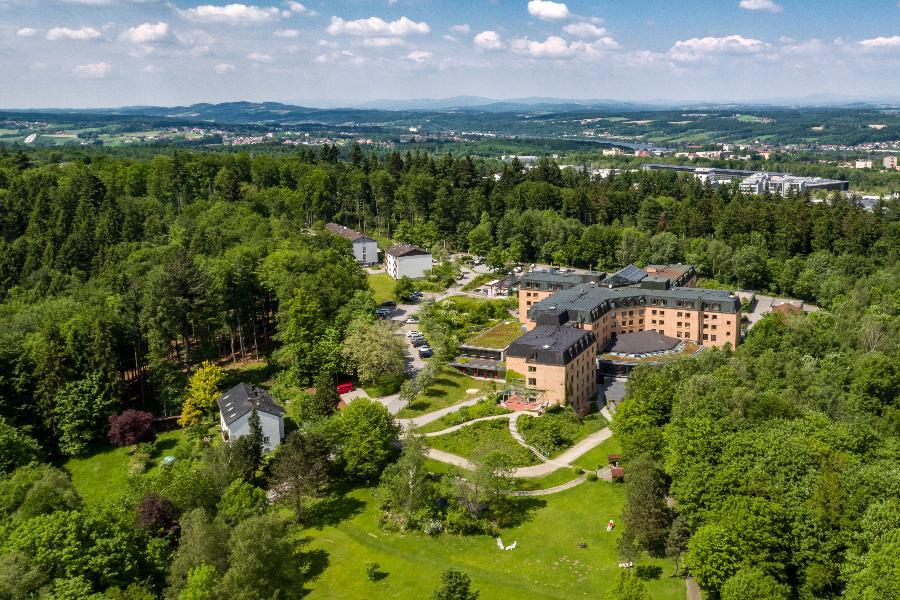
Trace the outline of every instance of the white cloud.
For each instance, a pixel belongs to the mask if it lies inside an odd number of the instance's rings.
[[[288,1],[286,3],[291,13],[298,14],[306,16],[316,16],[318,13],[315,11],[308,8],[300,2],[294,1]]]
[[[337,48],[338,46],[339,45],[335,42],[330,40],[320,39],[316,44],[320,47],[333,48]]]
[[[226,63],[221,63],[215,65],[213,69],[215,73],[222,75],[234,72],[236,69],[233,65]]]
[[[291,39],[299,37],[300,31],[296,29],[280,29],[273,32],[273,37],[285,39]]]
[[[275,7],[263,8],[252,5],[238,4],[234,3],[222,6],[206,5],[201,5],[194,8],[178,11],[184,18],[195,22],[218,23],[233,25],[249,25],[269,22],[278,18],[281,12]]]
[[[827,49],[826,44],[821,40],[815,38],[802,42],[797,42],[790,38],[783,38],[779,40],[785,45],[780,50],[785,54],[799,56],[822,56]]]
[[[487,31],[483,31],[476,35],[473,39],[475,46],[487,50],[498,50],[502,48],[503,44],[501,36],[496,31],[488,30]]]
[[[444,40],[451,43],[454,43],[458,42],[458,38],[448,34],[446,34],[442,36]]]
[[[783,7],[772,0],[741,0],[739,3],[739,7],[746,10],[755,11],[764,11],[774,13],[779,13],[783,11]]]
[[[513,51],[520,53],[527,54],[535,58],[569,58],[575,55],[575,50],[563,37],[552,35],[542,42],[523,38],[515,40],[512,44]]]
[[[175,36],[179,43],[186,46],[209,46],[216,43],[217,39],[212,35],[203,30],[196,29],[196,30],[176,32]]]
[[[169,36],[169,27],[167,23],[160,21],[155,24],[145,23],[131,28],[123,32],[119,36],[119,40],[137,44],[144,44],[159,41]]]
[[[411,51],[406,58],[418,64],[422,64],[428,60],[433,56],[432,52],[421,50]]]
[[[105,62],[99,62],[75,66],[72,71],[78,77],[99,79],[105,77],[110,73],[112,69],[111,65]]]
[[[373,38],[366,38],[362,41],[364,45],[370,47],[377,47],[381,48],[386,47],[398,46],[404,43],[401,38],[391,37],[377,37]]]
[[[346,34],[364,36],[404,36],[412,34],[426,34],[430,32],[430,26],[425,22],[416,22],[404,16],[392,22],[388,22],[378,17],[371,17],[363,19],[348,21],[336,16],[332,16],[330,23],[326,29],[329,34],[334,35]]]
[[[143,69],[144,72],[151,74],[161,72],[162,70],[161,68],[155,65],[146,65]]]
[[[527,5],[528,13],[533,16],[546,21],[561,20],[569,18],[571,14],[566,4],[555,2],[548,0],[530,0]]]
[[[251,52],[246,57],[249,61],[261,63],[269,63],[273,62],[273,57],[268,54],[256,52]]]
[[[587,22],[569,23],[563,27],[563,31],[577,38],[585,39],[600,38],[608,32],[603,28]]]
[[[37,30],[33,28],[28,27],[24,27],[17,30],[16,34],[18,37],[31,38],[37,36]]]
[[[890,37],[884,36],[863,40],[858,42],[858,46],[864,50],[869,51],[873,51],[892,50],[900,48],[900,35],[895,35]]]
[[[695,38],[676,42],[668,52],[668,56],[674,60],[684,62],[695,62],[711,56],[724,54],[733,55],[749,55],[756,54],[766,51],[770,46],[766,43],[756,39],[744,37],[740,35],[729,35],[731,36]]]
[[[467,24],[459,24],[451,27],[450,30],[453,32],[465,35],[468,35],[471,31],[471,27]]]
[[[79,29],[73,29],[65,27],[54,27],[48,31],[46,38],[49,40],[78,40],[80,41],[98,39],[101,35],[100,31],[91,27],[83,27]]]

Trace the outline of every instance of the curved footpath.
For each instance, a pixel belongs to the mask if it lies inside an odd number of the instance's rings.
[[[477,422],[507,418],[509,422],[509,431],[517,442],[530,450],[542,460],[541,464],[513,469],[512,476],[519,478],[537,478],[545,476],[559,469],[573,467],[570,463],[610,438],[612,434],[610,428],[606,427],[587,436],[554,459],[548,458],[535,448],[526,442],[517,427],[517,421],[522,414],[537,415],[531,412],[516,412],[508,414],[496,415],[475,419],[435,432],[422,434],[426,437],[434,437],[452,433]],[[399,420],[407,430],[426,424],[480,400],[471,400],[412,419]],[[440,450],[429,448],[426,453],[429,458],[467,470],[474,470],[475,465],[466,458]],[[586,477],[582,476],[571,481],[549,488],[538,490],[525,490],[513,492],[512,496],[536,496],[547,495],[573,488],[585,481]],[[612,421],[612,415],[607,406],[600,411],[607,421]]]

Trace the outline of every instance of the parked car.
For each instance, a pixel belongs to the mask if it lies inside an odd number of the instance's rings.
[[[423,335],[418,331],[416,330],[412,330],[406,333],[406,337],[411,338],[417,337],[421,337]]]
[[[410,315],[405,321],[406,324],[417,324],[419,321],[419,317],[418,317],[414,315]]]
[[[378,308],[375,312],[376,317],[381,318],[386,318],[390,315],[391,311],[390,309],[386,308]]]
[[[420,299],[424,296],[423,292],[419,291],[414,291],[412,294],[413,299]]]
[[[396,308],[397,304],[396,302],[391,300],[387,300],[387,301],[382,302],[380,306],[384,308],[388,308],[391,309]]]
[[[417,338],[413,338],[411,339],[411,343],[414,347],[418,347],[427,346],[427,341],[423,338],[419,337]]]
[[[424,346],[419,347],[418,352],[420,358],[429,358],[433,356],[433,352],[431,348],[426,345],[422,345]]]
[[[335,389],[339,395],[351,392],[355,390],[355,385],[351,382],[345,382],[337,385]]]

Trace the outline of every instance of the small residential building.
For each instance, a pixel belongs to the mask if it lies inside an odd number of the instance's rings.
[[[266,390],[250,384],[240,383],[221,395],[217,400],[220,412],[220,428],[224,440],[228,442],[250,433],[250,417],[254,409],[259,417],[264,439],[264,451],[272,451],[280,444],[284,437],[284,425],[283,418],[285,411],[281,406],[277,405]]]
[[[544,403],[570,405],[579,413],[584,414],[588,412],[590,402],[596,399],[598,388],[597,370],[594,363],[597,350],[597,340],[592,330],[579,328],[573,322],[555,326],[539,326],[526,333],[513,342],[506,351],[507,376],[512,372],[517,374],[524,380],[520,383],[523,392]]]
[[[888,156],[883,159],[882,164],[883,162],[883,168],[889,170],[898,170],[898,156]]]
[[[386,250],[386,271],[392,277],[398,280],[404,276],[414,279],[420,279],[426,277],[426,272],[433,267],[433,259],[431,253],[414,245],[408,244],[401,244]]]
[[[868,159],[859,159],[855,161],[854,165],[856,169],[864,169],[873,167],[873,161]]]
[[[354,256],[359,263],[365,265],[375,264],[379,261],[377,241],[359,232],[342,225],[334,223],[328,223],[326,227],[329,231],[351,242]]]

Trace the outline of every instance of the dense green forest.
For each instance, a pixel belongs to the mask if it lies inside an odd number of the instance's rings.
[[[375,309],[363,270],[352,260],[347,242],[320,229],[331,219],[387,239],[482,255],[500,270],[520,261],[612,269],[628,263],[691,262],[710,283],[787,294],[815,302],[824,310],[809,318],[764,321],[735,353],[709,352],[703,358],[635,379],[619,432],[632,460],[646,460],[658,477],[657,491],[671,486],[687,564],[703,586],[716,592],[742,567],[739,557],[764,556],[752,568],[812,599],[856,590],[866,599],[865,576],[887,568],[882,556],[896,557],[896,506],[881,503],[896,497],[898,255],[900,236],[897,201],[882,202],[871,212],[838,195],[823,203],[804,197],[750,197],[729,186],[715,190],[669,172],[628,173],[596,180],[542,160],[530,171],[513,161],[496,180],[489,165],[465,156],[390,153],[382,156],[328,146],[279,154],[194,151],[132,157],[92,151],[0,152],[0,473],[0,585],[22,584],[10,597],[80,598],[109,590],[107,597],[182,597],[183,588],[224,577],[226,597],[270,597],[251,583],[269,577],[273,586],[292,586],[303,558],[288,546],[293,529],[264,515],[240,513],[268,479],[308,496],[330,481],[374,481],[391,459],[396,430],[377,403],[328,417],[329,398],[308,399],[297,420],[327,422],[288,443],[282,471],[263,472],[254,451],[205,449],[166,477],[156,473],[133,483],[124,502],[102,509],[86,508],[62,472],[38,463],[86,454],[105,444],[111,416],[130,408],[165,416],[179,413],[188,378],[209,372],[200,362],[267,358],[285,395],[316,382],[331,390],[334,374],[350,370],[340,346]],[[635,544],[655,553],[674,516],[660,509],[655,530]],[[715,545],[717,533],[749,515],[760,538],[728,528],[729,549]],[[265,548],[275,574],[254,572],[242,553]],[[289,474],[325,461],[329,470],[299,481]],[[653,423],[646,432],[630,420],[642,410],[641,423]],[[150,595],[123,595],[132,583]],[[227,545],[229,555],[204,550]]]

